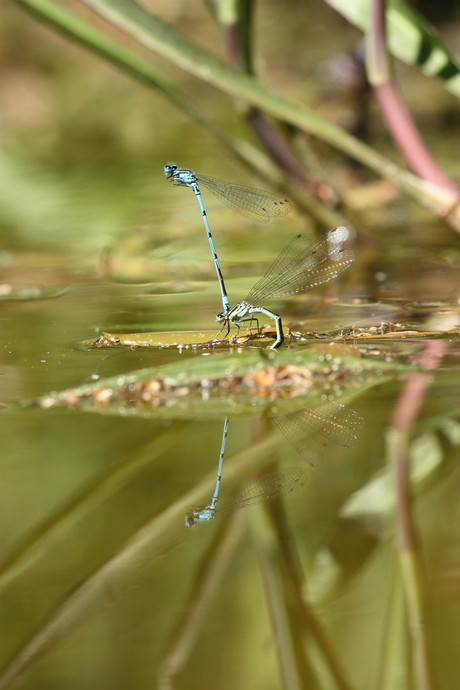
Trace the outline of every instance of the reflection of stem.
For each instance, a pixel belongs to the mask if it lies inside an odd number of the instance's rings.
[[[401,571],[412,639],[417,680],[417,687],[421,690],[429,690],[432,686],[431,681],[425,632],[424,611],[424,580],[417,543],[417,538],[411,510],[411,501],[409,481],[408,460],[411,431],[414,425],[432,378],[429,373],[418,373],[409,377],[394,410],[391,428],[387,438],[387,451],[394,477],[397,507],[396,517],[399,542],[399,554]],[[428,369],[436,368],[440,357],[448,350],[446,341],[427,341],[425,351],[418,363]]]
[[[23,537],[13,544],[0,561],[0,591],[4,588],[27,568],[31,568],[40,557],[46,547],[47,540],[56,538],[56,534],[68,532],[74,524],[80,521],[132,479],[140,469],[149,464],[163,453],[169,452],[183,425],[175,423],[173,430],[167,430],[150,441],[140,444],[138,448],[132,445],[129,452],[125,453],[106,468],[86,481],[71,497],[28,530]]]
[[[254,547],[259,561],[260,570],[266,593],[267,607],[270,612],[280,668],[284,681],[283,688],[316,687],[319,682],[316,676],[317,668],[310,658],[310,641],[313,640],[329,674],[338,690],[351,690],[352,686],[348,681],[337,652],[326,629],[305,600],[302,591],[305,579],[301,569],[300,560],[293,545],[282,503],[271,502],[267,507],[270,516],[270,520],[260,518],[251,522]],[[305,644],[307,637],[309,642]]]
[[[245,524],[244,513],[233,518],[229,521],[223,521],[222,526],[199,562],[188,599],[182,606],[175,629],[169,642],[160,667],[158,686],[159,690],[170,690],[175,687],[175,680],[178,675],[186,666],[203,626],[203,622],[215,597],[232,559],[236,548],[240,542]]]
[[[347,678],[345,669],[341,661],[340,656],[328,633],[326,627],[322,625],[316,614],[302,595],[302,586],[303,582],[300,577],[300,565],[296,566],[300,561],[297,554],[292,553],[293,549],[290,543],[288,530],[284,530],[284,542],[279,541],[280,533],[277,529],[278,542],[282,557],[281,563],[283,567],[286,596],[291,598],[292,605],[291,610],[292,617],[296,616],[299,628],[313,639],[336,686],[340,690],[351,690],[352,687]]]
[[[372,0],[371,20],[367,37],[366,58],[368,78],[373,87],[374,95],[388,129],[395,142],[411,169],[422,178],[460,196],[460,190],[442,171],[423,142],[415,124],[400,95],[393,77],[386,44],[385,18],[386,6],[386,0]]]

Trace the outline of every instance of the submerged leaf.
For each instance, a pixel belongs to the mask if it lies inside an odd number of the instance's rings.
[[[23,302],[40,300],[55,299],[64,295],[68,292],[68,288],[64,287],[32,285],[28,286],[16,286],[4,283],[0,285],[0,301],[8,302],[9,301],[15,301]]]
[[[367,359],[361,356],[351,357],[348,348],[346,356],[340,356],[332,346],[328,354],[311,351],[295,352],[279,352],[274,356],[261,356],[259,352],[242,353],[237,357],[225,354],[189,359],[160,367],[139,370],[45,395],[19,404],[18,408],[71,408],[103,414],[149,418],[195,419],[258,414],[276,403],[277,411],[288,412],[309,404],[313,406],[325,400],[355,396],[367,388],[415,371],[414,366]]]

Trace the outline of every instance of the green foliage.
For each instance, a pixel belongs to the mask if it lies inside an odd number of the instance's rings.
[[[435,30],[422,16],[417,10],[401,0],[389,0],[387,12],[387,23],[388,49],[396,57],[409,64],[418,65],[427,76],[440,78],[450,92],[459,97],[460,93],[460,71],[452,55]],[[364,32],[368,31],[371,3],[367,0],[326,0],[326,2]]]

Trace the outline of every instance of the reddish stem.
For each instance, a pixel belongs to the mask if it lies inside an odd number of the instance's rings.
[[[444,173],[440,168],[425,145],[414,123],[412,118],[400,96],[393,80],[372,87],[374,94],[386,124],[396,144],[410,167],[419,177],[460,195],[460,190]]]
[[[412,514],[410,508],[410,485],[408,468],[407,443],[398,443],[394,450],[395,455],[394,462],[397,495],[399,535],[401,545],[403,549],[413,550],[416,546],[416,534],[412,519]],[[395,407],[392,420],[392,426],[403,438],[408,439],[419,413],[432,378],[431,373],[418,373],[409,377]],[[445,341],[439,340],[427,341],[425,351],[419,359],[419,364],[429,369],[436,368],[440,359],[446,352],[448,345]]]

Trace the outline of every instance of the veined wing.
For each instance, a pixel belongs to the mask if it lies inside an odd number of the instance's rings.
[[[362,427],[365,423],[363,418],[355,411],[341,404],[333,402],[328,402],[316,408],[304,408],[291,413],[275,413],[272,419],[304,460],[312,466],[317,466],[322,461],[324,447],[337,444],[353,449],[358,443],[358,439],[353,432]]]
[[[208,188],[220,201],[241,214],[257,222],[267,223],[271,218],[281,217],[289,213],[292,209],[289,200],[281,196],[264,191],[243,186],[230,184],[217,179],[199,175],[196,175],[197,182]]]
[[[306,473],[299,467],[291,467],[280,471],[268,473],[262,476],[256,481],[248,484],[225,505],[223,507],[216,510],[216,514],[221,514],[234,511],[238,509],[255,505],[272,498],[289,493],[299,486],[303,486],[307,479]]]
[[[245,301],[253,305],[259,304],[268,298],[279,297],[306,291],[310,289],[333,279],[350,266],[356,258],[355,252],[348,249],[342,249],[342,245],[349,235],[348,229],[343,227],[337,227],[318,240],[313,242],[305,235],[298,235],[288,244],[266,273],[251,290]]]

